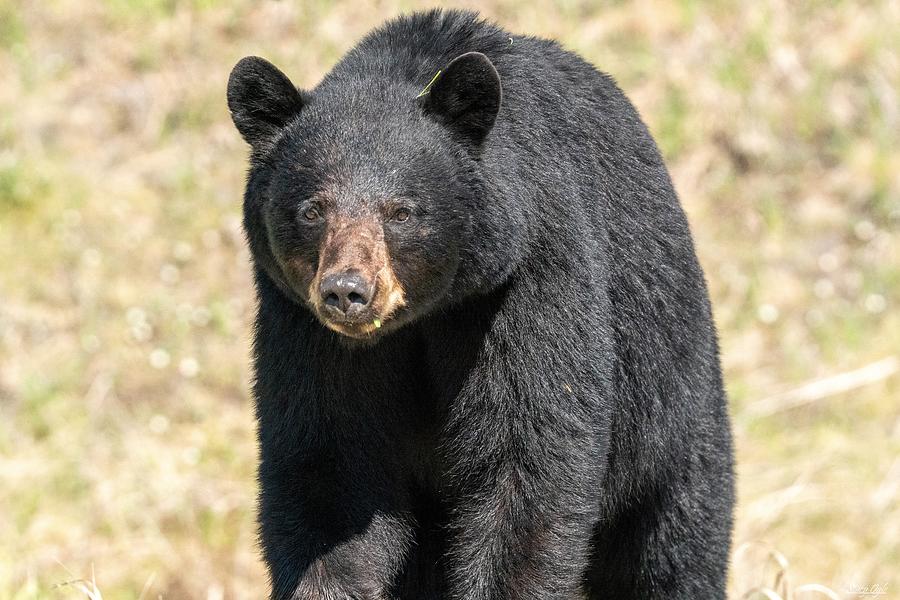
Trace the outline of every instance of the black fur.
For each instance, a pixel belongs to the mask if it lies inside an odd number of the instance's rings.
[[[310,93],[298,92],[278,70],[258,58],[240,61],[229,83],[229,104],[238,128],[254,149],[245,200],[245,225],[256,268],[259,308],[255,334],[256,404],[259,423],[261,540],[275,599],[575,599],[724,599],[733,502],[731,437],[707,292],[687,224],[658,150],[631,104],[610,78],[551,41],[512,35],[470,13],[433,11],[396,19],[364,38]],[[384,237],[408,303],[367,342],[351,340],[325,328],[309,309],[305,293],[285,271],[292,260],[315,263],[322,225],[299,223],[295,216],[314,191],[331,186],[337,199],[332,214],[378,214],[399,197],[408,203],[412,217],[404,224],[385,220]]]

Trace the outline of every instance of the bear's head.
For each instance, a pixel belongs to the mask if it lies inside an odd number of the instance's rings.
[[[501,103],[501,79],[489,59],[480,53],[467,53],[451,61],[423,91],[378,77],[330,75],[312,92],[299,91],[279,69],[259,57],[245,57],[233,69],[228,84],[228,104],[236,127],[251,147],[251,164],[244,204],[245,227],[255,263],[289,298],[308,307],[325,326],[350,338],[373,339],[421,316],[452,296],[465,277],[467,250],[473,236],[472,216],[483,201],[483,184],[477,166],[480,150],[493,125]]]

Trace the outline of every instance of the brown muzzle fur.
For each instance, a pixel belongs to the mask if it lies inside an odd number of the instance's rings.
[[[396,277],[393,270],[381,223],[373,217],[343,217],[331,221],[321,243],[318,268],[308,290],[310,300],[324,324],[337,332],[355,337],[363,337],[371,333],[391,317],[394,312],[404,305],[404,291]],[[322,280],[332,274],[354,273],[360,276],[373,287],[374,292],[368,308],[371,317],[367,322],[358,324],[343,323],[328,317],[323,305],[321,290]]]

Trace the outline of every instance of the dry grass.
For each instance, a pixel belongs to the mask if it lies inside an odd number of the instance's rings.
[[[253,298],[238,220],[245,150],[228,119],[223,87],[231,65],[246,53],[268,56],[304,85],[312,85],[369,27],[417,3],[386,0],[374,3],[135,0],[22,2],[0,0],[0,415],[0,599],[78,596],[76,585],[54,586],[93,573],[106,598],[260,598],[265,578],[254,543],[254,431],[247,391],[248,327]],[[755,543],[734,559],[733,598],[828,598],[814,583],[851,599],[865,586],[883,585],[889,598],[900,593],[900,378],[895,371],[900,349],[900,7],[892,0],[851,3],[765,0],[756,3],[643,0],[631,3],[568,0],[522,5],[512,0],[486,0],[480,8],[513,30],[555,37],[615,76],[636,102],[663,147],[695,232],[714,298],[737,436],[740,481],[736,544]]]

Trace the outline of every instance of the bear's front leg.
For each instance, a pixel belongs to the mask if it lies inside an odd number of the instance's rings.
[[[599,515],[605,432],[599,410],[589,402],[582,402],[569,392],[573,386],[548,382],[546,386],[532,387],[530,397],[483,392],[480,397],[461,398],[461,410],[450,427],[455,439],[446,446],[453,511],[450,531],[451,543],[448,566],[452,600],[570,600],[584,597],[583,577],[589,562],[592,531]],[[495,379],[494,391],[502,377],[489,368]]]
[[[583,576],[589,563],[590,541],[600,502],[598,495],[599,484],[590,473],[579,472],[581,465],[548,460],[549,453],[532,461],[509,447],[492,465],[472,466],[475,471],[488,467],[459,491],[452,528],[452,547],[449,566],[451,598],[455,600],[571,600],[584,597]],[[594,494],[584,484],[589,481],[594,483]]]
[[[429,366],[444,393],[447,414],[441,446],[443,469],[442,493],[449,508],[447,571],[450,600],[571,600],[584,597],[583,580],[590,561],[592,532],[600,517],[611,426],[612,377],[608,334],[600,317],[604,307],[575,320],[560,312],[552,301],[531,302],[523,295],[521,282],[513,281],[505,292],[471,307],[463,307],[429,323],[428,338],[441,341],[429,347]],[[568,280],[555,276],[553,286],[539,281],[533,287],[569,293],[558,284]],[[531,313],[533,305],[543,307],[538,319]]]
[[[411,518],[402,495],[403,485],[394,485],[383,466],[330,452],[317,452],[301,458],[289,458],[276,467],[263,464],[261,470],[260,526],[264,555],[270,571],[272,600],[386,600],[391,597],[390,588],[400,569],[412,539]]]

